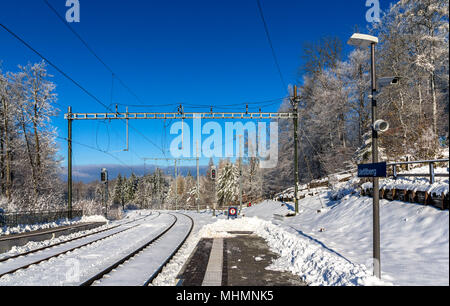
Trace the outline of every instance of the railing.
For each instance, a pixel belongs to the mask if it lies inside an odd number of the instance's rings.
[[[430,181],[430,184],[435,184],[435,177],[449,177],[449,173],[435,173],[435,163],[442,163],[449,162],[449,159],[442,159],[438,160],[434,160],[416,161],[398,162],[392,163],[388,163],[387,166],[393,166],[393,176],[395,180],[399,177],[428,177]],[[423,174],[415,173],[403,173],[399,174],[397,171],[398,166],[406,165],[409,171],[409,165],[413,164],[429,164],[429,173],[421,173]]]
[[[68,210],[62,211],[43,211],[35,212],[31,211],[27,212],[22,212],[10,213],[2,214],[0,211],[0,227],[6,226],[8,227],[12,227],[20,225],[28,225],[44,223],[54,222],[59,220],[66,219],[68,215]],[[83,217],[83,210],[72,210],[72,218]]]

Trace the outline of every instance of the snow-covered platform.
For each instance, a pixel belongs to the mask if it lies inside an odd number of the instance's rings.
[[[299,277],[288,272],[276,271],[267,269],[279,256],[270,250],[264,239],[247,231],[241,233],[237,231],[227,232],[231,235],[226,238],[205,238],[201,239],[191,256],[178,276],[179,281],[179,285],[186,286],[306,286],[305,282],[301,281]]]

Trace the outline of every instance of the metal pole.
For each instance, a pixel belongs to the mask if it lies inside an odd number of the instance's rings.
[[[379,178],[375,177],[373,180],[373,247],[374,269],[374,276],[381,278],[381,269],[380,246],[380,230],[379,207]],[[377,102],[375,98],[375,95],[377,91],[376,70],[375,59],[375,43],[371,43],[371,67],[372,89],[372,153],[373,163],[378,163],[378,132],[374,128],[374,124],[377,119]]]
[[[434,164],[432,161],[429,165],[430,177],[430,184],[434,184],[435,182]]]
[[[215,218],[216,214],[215,212],[216,208],[217,201],[216,190],[216,181],[217,171],[215,166],[213,166],[210,171],[215,173],[214,174],[213,176],[211,172],[211,174],[211,178],[213,182],[213,197],[214,195],[213,202],[213,215]]]
[[[294,165],[295,181],[294,194],[295,210],[295,214],[298,214],[299,210],[298,203],[298,190],[299,180],[298,159],[298,114],[297,93],[297,87],[295,84],[294,89],[294,99],[293,103],[294,109]]]
[[[242,208],[243,197],[242,180],[242,163],[243,159],[242,158],[243,154],[242,147],[242,136],[244,135],[239,135],[239,187],[240,191],[239,196],[240,207],[239,210],[239,214],[241,214]]]
[[[199,147],[198,140],[196,141],[197,153],[196,163],[197,169],[197,200],[196,198],[197,204],[197,212],[199,212],[199,197],[200,199],[199,190],[200,181],[199,170]]]
[[[215,180],[213,185],[214,187],[214,196],[213,211],[213,215],[215,218],[216,214],[216,210],[217,200],[216,191],[216,187]]]
[[[105,196],[105,218],[107,218],[108,214],[107,216],[108,210],[108,181],[107,181],[103,184],[105,184],[105,192],[104,190]]]
[[[178,210],[178,196],[177,179],[177,161],[175,158],[174,162],[175,166],[175,203],[176,209],[174,210]]]
[[[126,119],[127,117],[126,122],[126,149],[124,151],[128,152],[129,150],[129,121],[128,106],[126,109]]]
[[[72,219],[72,166],[72,108],[70,105],[68,108],[68,219]]]

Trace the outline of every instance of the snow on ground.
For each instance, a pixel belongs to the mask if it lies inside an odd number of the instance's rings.
[[[435,169],[435,173],[444,174],[448,177],[435,177],[435,184],[430,184],[429,177],[400,177],[396,179],[392,178],[380,179],[380,189],[397,189],[415,191],[421,191],[439,195],[443,194],[447,195],[449,191],[449,168],[444,167],[440,167]],[[405,171],[399,172],[402,174],[412,173],[428,175],[429,171],[429,167],[427,166],[415,168],[409,171]],[[368,189],[372,188],[372,182],[368,182],[362,185],[362,189]]]
[[[281,256],[268,268],[278,270],[289,271],[299,276],[311,285],[386,285],[415,286],[428,285],[449,286],[449,212],[440,210],[433,207],[395,201],[380,200],[382,281],[372,278],[372,199],[349,193],[337,201],[330,200],[326,191],[317,196],[309,197],[299,201],[300,212],[298,216],[285,218],[283,222],[275,219],[274,214],[287,215],[293,212],[293,204],[270,201],[266,201],[242,210],[245,217],[234,220],[228,220],[223,216],[213,218],[210,213],[187,212],[196,222],[193,233],[186,244],[155,281],[153,285],[175,285],[175,278],[202,237],[233,237],[225,231],[253,231],[266,240],[270,248]]]
[[[336,201],[331,201],[329,191],[316,196],[309,196],[299,201],[300,212],[298,216],[285,218],[282,222],[273,215],[287,215],[293,211],[293,204],[270,201],[266,201],[243,210],[244,217],[234,220],[229,220],[219,211],[217,217],[213,217],[211,211],[192,212],[184,212],[194,219],[195,225],[192,233],[185,244],[152,284],[175,286],[177,276],[202,237],[231,237],[226,231],[252,231],[266,240],[270,248],[280,256],[268,269],[290,271],[311,285],[323,285],[327,286],[344,285],[449,285],[449,212],[440,210],[433,207],[395,201],[380,200],[381,231],[381,255],[382,281],[372,278],[372,199],[351,193],[345,193]],[[111,222],[109,226],[136,218],[142,215],[143,211],[131,211],[126,214],[124,220]],[[42,246],[48,242],[43,242],[33,246],[24,246],[34,248]],[[17,253],[24,250],[18,249],[11,251]]]
[[[308,239],[299,235],[289,232],[283,228],[265,220],[256,217],[250,218],[246,217],[234,220],[220,220],[212,224],[207,225],[202,229],[203,237],[216,237],[222,234],[230,235],[223,233],[227,231],[251,231],[266,240],[270,249],[280,255],[278,259],[274,261],[268,269],[283,271],[288,271],[298,276],[307,283],[312,286],[323,285],[328,286],[371,285],[389,285],[389,282],[384,281],[380,281],[372,276],[365,266],[361,265],[356,265],[333,252],[324,248],[319,244],[313,243]]]
[[[153,282],[152,286],[175,286],[177,281],[176,277],[180,272],[200,240],[204,236],[203,232],[203,228],[207,225],[222,219],[226,218],[222,213],[218,212],[214,218],[212,215],[212,211],[207,210],[203,210],[198,213],[190,211],[182,211],[182,213],[186,214],[193,218],[194,222],[194,227],[189,237],[183,246],[167,265]]]
[[[382,279],[391,282],[395,285],[449,285],[449,212],[430,207],[396,201],[380,200],[380,206]],[[326,195],[322,194],[321,202],[318,197],[311,197],[299,201],[300,213],[295,217],[287,218],[282,222],[272,219],[272,223],[276,223],[288,232],[305,238],[312,244],[318,245],[355,264],[362,264],[372,271],[372,198],[348,195],[339,201],[332,202],[327,199]],[[261,216],[266,219],[270,211],[280,211],[280,206],[287,212],[289,207],[278,202],[266,201],[259,205],[245,210],[246,216],[256,217]],[[325,209],[321,208],[323,204],[327,205]]]
[[[138,221],[139,226],[127,225],[129,230],[117,233],[117,235],[100,240],[81,248],[74,250],[62,255],[36,265],[33,265],[24,270],[19,270],[12,274],[0,278],[0,286],[4,285],[13,286],[22,286],[26,285],[35,286],[49,286],[76,285],[118,260],[157,235],[175,219],[167,214],[163,214],[157,218],[149,218]],[[27,262],[29,257],[40,258],[57,253],[61,250],[66,249],[86,242],[74,241],[67,245],[63,245],[24,257],[11,261],[0,263],[0,270],[6,271],[21,265],[18,261]],[[70,273],[73,273],[74,268],[77,272],[77,277],[71,277]],[[89,237],[93,241],[97,237]]]
[[[28,232],[45,229],[48,229],[63,226],[73,225],[81,223],[96,222],[109,222],[102,216],[84,216],[81,218],[76,218],[72,220],[68,220],[67,218],[63,219],[53,222],[37,224],[29,225],[20,225],[13,227],[0,227],[0,236],[10,235]]]
[[[268,269],[288,271],[294,274],[311,285],[323,285],[327,286],[346,285],[390,285],[389,281],[381,281],[373,277],[368,269],[363,265],[354,264],[334,252],[323,247],[298,234],[291,233],[287,230],[268,221],[257,217],[246,217],[228,221],[224,216],[213,218],[210,213],[203,212],[199,214],[191,212],[185,212],[195,219],[196,225],[193,233],[186,244],[152,284],[157,286],[166,285],[172,286],[176,284],[176,277],[201,238],[234,237],[227,231],[251,231],[265,239],[272,251],[277,252],[280,256]],[[280,208],[279,203],[267,201],[246,210],[246,215],[256,214],[268,219],[272,217],[274,211],[281,214],[289,213],[289,209],[285,206]]]
[[[73,222],[59,225],[59,226],[79,223],[92,222],[106,222],[106,224],[91,230],[81,231],[67,235],[62,236],[48,240],[38,242],[32,241],[28,242],[26,245],[13,247],[12,249],[5,253],[0,254],[0,259],[31,251],[37,249],[77,238],[86,235],[105,230],[119,224],[123,223],[150,213],[150,211],[125,211],[123,220],[117,221],[113,221],[111,222],[107,220],[102,216],[84,216]],[[7,231],[11,233],[22,232],[27,232],[33,230],[40,229],[57,227],[58,221],[50,224],[43,224],[27,227],[25,226],[12,228]]]

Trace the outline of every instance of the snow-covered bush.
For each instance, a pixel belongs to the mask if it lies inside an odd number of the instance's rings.
[[[348,195],[354,194],[358,192],[360,188],[360,179],[356,177],[346,182],[342,183],[338,183],[332,184],[329,186],[330,190],[327,195],[330,200],[336,201],[341,199]]]
[[[103,214],[103,210],[101,205],[97,202],[93,200],[81,200],[74,203],[73,208],[75,210],[83,210],[83,215],[86,216],[102,215]]]

